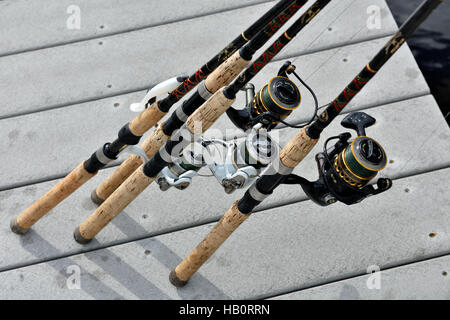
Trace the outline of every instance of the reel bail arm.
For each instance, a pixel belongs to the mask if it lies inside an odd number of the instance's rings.
[[[177,89],[179,85],[181,85],[185,80],[189,78],[189,76],[184,74],[179,76],[171,78],[158,84],[149,90],[141,102],[137,103],[132,103],[130,106],[130,110],[133,112],[141,112],[148,108],[152,104],[155,102],[157,97],[164,94],[169,94],[173,91]]]

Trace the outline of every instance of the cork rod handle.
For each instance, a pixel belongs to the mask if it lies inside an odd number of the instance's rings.
[[[142,136],[160,120],[166,115],[166,112],[161,111],[158,106],[159,101],[155,102],[145,110],[137,116],[130,122],[129,127],[132,133],[136,136]]]
[[[155,178],[150,178],[145,175],[143,171],[143,165],[141,165],[126,181],[122,183],[116,191],[108,198],[103,202],[101,206],[76,229],[74,235],[76,241],[82,244],[88,243],[113,219],[124,209],[148,186],[153,182]]]
[[[280,159],[282,163],[286,166],[290,168],[295,168],[309,153],[317,143],[319,139],[313,139],[308,136],[306,132],[307,128],[303,128],[296,134],[280,152]]]
[[[186,125],[189,131],[193,133],[203,133],[212,126],[217,119],[234,103],[235,99],[229,99],[223,94],[224,89],[221,89],[212,96],[199,108],[190,116],[186,122]]]
[[[16,218],[11,221],[11,228],[15,233],[22,234],[26,233],[33,225],[47,213],[95,175],[86,171],[84,168],[84,162],[79,165],[68,175],[44,195],[25,210]]]
[[[236,201],[211,231],[204,239],[170,274],[170,280],[175,286],[180,287],[185,285],[193,275],[213,254],[236,229],[251,215],[241,213],[237,207],[238,201]]]
[[[205,84],[209,92],[214,93],[218,91],[221,88],[227,85],[243,70],[247,67],[250,61],[246,60],[240,56],[240,52],[237,51],[229,58],[223,63],[211,74],[207,77]]]

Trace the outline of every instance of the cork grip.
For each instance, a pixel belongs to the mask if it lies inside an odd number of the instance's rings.
[[[170,280],[174,285],[179,287],[185,285],[193,275],[212,255],[229,236],[251,215],[249,214],[242,214],[237,207],[238,202],[237,200],[216,225],[204,239],[172,272],[170,276]]]
[[[235,99],[227,99],[223,93],[224,88],[218,91],[190,116],[186,122],[186,127],[193,133],[202,133],[209,129],[220,116],[234,103]],[[201,132],[199,132],[198,128],[201,124]]]
[[[126,181],[121,184],[117,190],[108,197],[102,205],[75,230],[74,238],[80,243],[87,243],[94,238],[96,234],[97,234],[130,203],[149,185],[154,181],[154,178],[150,178],[145,175],[143,171],[143,165],[141,165]]]
[[[77,166],[73,171],[50,190],[43,196],[24,211],[15,219],[11,223],[11,227],[15,233],[25,233],[28,229],[48,212],[56,206],[91,178],[96,175],[88,172],[84,169],[84,162]]]
[[[244,60],[240,55],[239,51],[237,51],[229,58],[223,63],[212,73],[208,77],[205,82],[206,87],[210,93],[214,93],[218,90],[231,82],[243,69],[247,67],[250,61]]]
[[[92,193],[91,198],[93,202],[99,205],[105,200],[143,163],[142,159],[137,155],[131,155],[102,183]],[[162,129],[162,123],[148,138],[142,143],[141,147],[146,154],[148,158],[152,158],[157,151],[162,147],[169,138],[169,136],[165,135]]]
[[[141,136],[145,134],[149,129],[156,125],[157,122],[164,117],[166,113],[160,110],[158,106],[158,100],[141,113],[130,122],[129,127],[132,133],[136,136]]]
[[[308,154],[311,151],[318,141],[318,139],[313,139],[308,136],[306,132],[306,128],[303,128],[294,136],[282,150],[280,153],[280,159],[283,164],[289,168],[293,168],[297,166]]]

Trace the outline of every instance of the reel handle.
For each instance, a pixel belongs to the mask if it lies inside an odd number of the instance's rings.
[[[355,130],[357,132],[358,136],[366,136],[366,132],[365,129],[375,124],[376,123],[376,119],[367,114],[363,112],[353,112],[346,116],[341,123],[342,126],[346,128]]]
[[[241,90],[246,92],[246,107],[248,107],[252,102],[254,98],[255,94],[255,86],[251,83],[247,83],[245,87],[242,89]]]

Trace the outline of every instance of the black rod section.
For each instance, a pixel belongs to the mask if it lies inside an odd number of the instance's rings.
[[[234,98],[237,92],[238,92],[262,69],[303,29],[318,13],[320,13],[331,0],[318,0],[281,36],[248,68],[229,86],[225,89],[225,93],[228,98]],[[245,55],[246,51],[252,48],[252,44],[250,43],[241,49],[241,56]],[[255,38],[255,42],[259,36],[258,34]]]

